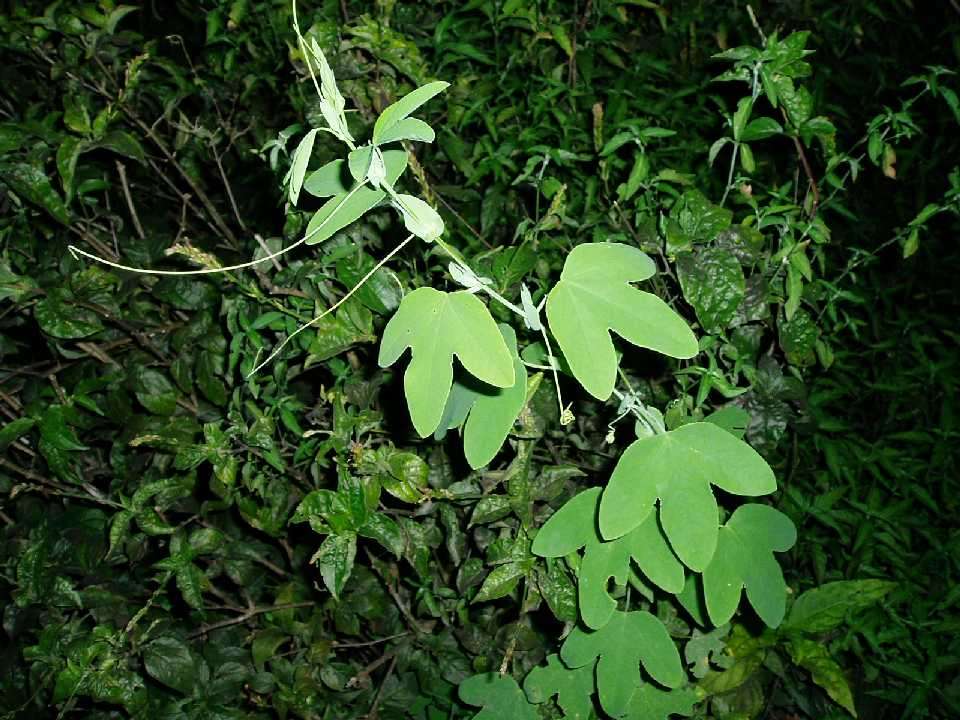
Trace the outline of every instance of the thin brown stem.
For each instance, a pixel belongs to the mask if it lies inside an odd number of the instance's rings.
[[[316,603],[312,601],[289,603],[263,607],[254,607],[247,610],[239,617],[233,618],[202,626],[201,628],[187,636],[188,641],[219,629],[245,623],[258,615],[267,613],[300,608],[311,607]]]
[[[141,240],[145,239],[145,234],[142,226],[135,206],[133,200],[128,181],[124,164],[117,160],[115,164],[120,178],[123,192],[128,209],[130,213],[135,230],[138,236]]]

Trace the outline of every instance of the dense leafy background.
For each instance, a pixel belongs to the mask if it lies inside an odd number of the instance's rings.
[[[296,239],[307,225],[311,200],[288,206],[283,184],[295,143],[322,120],[293,37],[287,0],[214,0],[123,5],[103,2],[3,2],[0,77],[0,365],[3,648],[0,652],[0,710],[4,717],[223,718],[472,717],[485,697],[455,686],[473,674],[506,670],[500,717],[525,673],[558,651],[557,638],[577,613],[568,565],[531,556],[526,536],[577,491],[605,480],[633,425],[563,380],[576,420],[563,427],[549,374],[541,376],[505,451],[483,472],[470,471],[457,436],[420,442],[406,415],[400,372],[377,368],[377,340],[404,293],[425,284],[453,289],[443,255],[406,251],[354,298],[249,382],[243,376],[280,338],[340,296],[404,235],[394,215],[384,210],[317,246],[246,271],[195,278],[133,276],[70,255],[68,245],[128,264],[173,269],[240,262]],[[710,632],[666,602],[647,604],[682,644],[703,717],[843,717],[854,704],[862,717],[956,717],[960,710],[957,566],[958,341],[954,276],[958,204],[960,15],[952,3],[780,1],[754,3],[759,27],[785,41],[779,61],[796,77],[790,105],[757,98],[751,124],[738,127],[740,101],[757,83],[715,53],[763,43],[742,2],[565,0],[327,2],[301,6],[300,25],[330,56],[361,137],[378,111],[408,90],[437,77],[453,86],[424,110],[439,134],[434,145],[417,145],[412,188],[441,210],[453,245],[515,302],[521,277],[548,290],[573,245],[592,240],[639,245],[661,264],[653,289],[696,326],[703,351],[694,361],[674,365],[626,348],[624,382],[674,427],[732,403],[750,412],[746,438],[775,466],[781,490],[774,502],[797,524],[799,540],[781,559],[794,600],[780,631],[764,631],[746,606],[731,624]],[[543,671],[526,695],[546,717],[561,717],[549,693],[578,679]],[[335,142],[320,134],[315,152],[334,158]]]

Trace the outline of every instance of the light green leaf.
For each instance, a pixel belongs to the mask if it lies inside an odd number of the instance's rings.
[[[431,206],[421,199],[407,194],[395,194],[392,198],[394,206],[401,212],[406,229],[414,235],[428,242],[432,242],[441,236],[444,231],[444,224],[442,218]]]
[[[406,140],[425,142],[433,142],[435,138],[435,132],[427,123],[419,119],[409,117],[398,122],[390,129],[383,133],[379,140],[379,146],[391,142]]]
[[[792,547],[796,540],[796,529],[788,517],[774,509],[765,505],[749,504],[738,508],[720,531],[715,555],[703,573],[704,596],[711,620],[718,625],[728,622],[735,613],[740,599],[741,589],[745,588],[748,600],[762,620],[770,627],[777,627],[783,619],[787,589],[782,572],[772,552],[784,552]]]
[[[320,243],[357,220],[386,199],[386,191],[374,189],[368,186],[363,186],[356,189],[338,194],[330,198],[314,215],[308,225],[306,233],[308,245]],[[393,185],[407,166],[407,153],[402,150],[392,150],[383,152],[386,171],[386,181]]]
[[[421,287],[406,296],[384,330],[378,361],[382,368],[394,364],[407,348],[411,349],[412,358],[404,377],[405,394],[413,423],[421,437],[427,437],[438,427],[451,386],[453,377],[452,361],[454,354],[467,371],[485,383],[503,388],[512,386],[515,381],[513,362],[505,342],[485,305],[472,294],[463,291],[451,293],[442,292],[429,287]]]
[[[714,424],[700,422],[684,425],[672,431],[640,439],[631,444],[621,457],[601,498],[599,518],[601,534],[608,539],[614,539],[629,532],[645,520],[652,510],[656,499],[660,499],[660,521],[675,553],[691,569],[701,572],[712,559],[716,546],[719,518],[716,501],[710,488],[711,483],[728,492],[739,495],[756,496],[773,492],[777,488],[773,472],[761,456],[748,445]]]
[[[726,329],[744,298],[745,292],[745,280],[740,263],[732,252],[723,248],[711,247],[682,254],[677,261],[677,271],[684,297],[693,307],[704,330],[709,333],[717,333]]]
[[[302,190],[316,197],[329,197],[348,192],[349,188],[343,182],[345,162],[342,158],[330,162],[309,174],[304,181]]]
[[[598,692],[602,707],[610,716],[618,717],[626,711],[633,695],[641,682],[639,667],[641,663],[649,675],[659,683],[668,687],[677,687],[683,682],[684,676],[678,651],[663,624],[653,615],[645,611],[616,612],[608,623],[597,631],[587,632],[578,627],[574,629],[565,641],[561,650],[561,658],[568,667],[577,668],[590,664],[599,657],[596,672]]]
[[[704,421],[714,424],[728,432],[738,439],[742,439],[750,420],[750,414],[741,407],[733,405],[728,405],[704,418]]]
[[[698,697],[695,691],[690,688],[663,690],[645,682],[634,694],[631,700],[627,711],[622,720],[667,720],[671,715],[693,716],[693,706],[698,702]]]
[[[633,344],[677,358],[691,358],[699,352],[696,339],[684,320],[655,295],[635,289],[628,283],[651,278],[655,272],[654,262],[638,249],[623,244],[591,243],[577,246],[567,257],[560,280],[549,294],[546,308],[550,329],[556,337],[573,374],[589,393],[603,401],[612,394],[617,370],[617,357],[609,331],[613,331]]]
[[[809,671],[814,682],[826,691],[831,698],[849,712],[852,716],[858,717],[849,683],[841,667],[830,655],[825,645],[816,641],[798,638],[788,643],[788,649],[793,660],[796,664]]]
[[[531,552],[542,557],[562,557],[578,550],[596,536],[596,508],[602,489],[595,487],[581,492],[558,509],[539,530],[532,543]]]
[[[448,87],[449,83],[442,81],[435,81],[419,87],[385,109],[380,115],[375,123],[372,139],[373,144],[381,144],[389,131],[393,130],[395,126],[428,101]]]
[[[565,720],[588,720],[592,716],[593,706],[591,697],[595,690],[594,665],[588,664],[576,669],[567,668],[556,654],[548,655],[546,665],[533,668],[525,678],[523,687],[528,701],[534,704],[542,704],[556,694],[559,707],[563,710]]]
[[[896,583],[877,579],[868,579],[831,582],[804,592],[795,600],[782,630],[812,633],[828,632],[842,625],[849,615],[866,608],[878,602],[896,587]]]
[[[730,656],[723,654],[726,647],[724,639],[730,632],[729,624],[724,624],[707,633],[702,633],[699,629],[694,629],[690,639],[684,647],[684,658],[692,674],[697,678],[704,678],[711,669],[711,661],[719,667],[726,668],[732,664]]]
[[[515,382],[510,388],[485,388],[485,392],[478,393],[465,422],[463,439],[465,456],[471,467],[475,469],[482,467],[491,461],[500,449],[506,439],[526,401],[527,372],[518,355],[515,331],[508,325],[500,324],[499,329],[513,359]]]
[[[468,678],[460,683],[458,690],[460,699],[470,705],[484,708],[472,720],[537,720],[537,715],[532,706],[527,701],[522,690],[512,677],[493,672],[489,672]]]
[[[294,152],[291,165],[289,185],[289,201],[295,206],[297,202],[312,152],[314,143],[318,130],[316,129],[311,129],[300,142]]]
[[[753,99],[749,96],[740,99],[737,109],[734,114],[732,127],[734,140],[741,142],[744,129],[750,117],[753,107]]]
[[[325,585],[335,599],[338,599],[352,571],[356,554],[356,535],[352,532],[328,535],[310,561],[317,565]]]
[[[651,513],[638,527],[616,540],[604,542],[598,530],[596,520],[599,508],[599,488],[594,488],[578,495],[551,517],[535,538],[532,549],[535,554],[550,557],[566,555],[585,545],[586,549],[579,570],[578,594],[581,617],[587,626],[595,629],[603,627],[609,620],[616,607],[616,602],[607,594],[608,581],[612,576],[619,585],[626,585],[632,558],[648,579],[668,592],[676,594],[684,587],[684,569],[671,550],[660,528],[655,514]]]

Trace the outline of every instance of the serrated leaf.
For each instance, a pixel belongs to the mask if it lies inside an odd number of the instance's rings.
[[[378,542],[398,559],[402,556],[405,546],[405,540],[400,526],[390,517],[380,512],[372,512],[358,531],[359,535],[370,538]]]
[[[488,601],[506,596],[513,592],[519,582],[525,575],[528,569],[526,563],[514,562],[508,562],[494,568],[486,577],[480,589],[472,602],[476,603]]]
[[[513,360],[515,382],[508,388],[485,388],[483,392],[477,393],[464,425],[463,435],[464,451],[467,460],[472,468],[477,469],[489,463],[499,451],[526,402],[527,371],[518,355],[515,331],[508,325],[500,324],[499,329]]]
[[[692,305],[704,330],[709,333],[717,333],[726,329],[744,298],[746,289],[743,271],[739,261],[731,251],[717,247],[711,247],[680,255],[677,261],[677,273],[685,299]]]
[[[508,717],[512,720],[537,720],[537,715],[532,706],[527,701],[523,692],[515,680],[510,676],[492,672],[467,677],[458,687],[458,693],[461,700],[469,705],[483,707],[481,711],[472,720],[503,720]]]
[[[864,609],[878,602],[896,587],[897,583],[876,579],[830,582],[802,593],[792,605],[782,630],[812,633],[828,632],[840,626],[850,614]]]
[[[669,432],[637,440],[629,446],[620,459],[602,496],[599,517],[601,534],[608,539],[615,539],[629,532],[645,520],[652,510],[656,499],[660,499],[660,521],[674,551],[684,564],[700,573],[712,559],[716,547],[719,519],[716,501],[710,488],[711,483],[730,493],[749,496],[767,495],[776,489],[776,480],[770,467],[750,446],[713,424],[699,422],[685,425]]]
[[[641,251],[628,245],[612,243],[590,243],[577,246],[567,257],[560,280],[549,294],[546,309],[551,332],[555,335],[573,374],[589,393],[603,401],[612,394],[617,370],[617,358],[610,330],[635,345],[678,358],[691,358],[699,352],[696,339],[684,320],[659,298],[652,294],[635,289],[629,283],[650,278],[656,273],[653,261]]]
[[[587,720],[592,716],[593,706],[591,697],[595,690],[594,668],[593,664],[588,664],[576,669],[569,669],[561,662],[558,655],[553,654],[546,657],[547,665],[533,668],[525,678],[523,688],[529,703],[540,704],[545,702],[552,696],[557,695],[557,703],[563,711],[566,720]]]
[[[831,698],[849,712],[855,718],[857,714],[850,685],[841,667],[830,655],[826,647],[821,643],[811,640],[797,638],[788,644],[788,649],[793,660],[796,664],[809,671],[814,682],[826,691]]]
[[[789,517],[766,505],[748,504],[738,508],[720,531],[715,555],[703,573],[704,596],[711,620],[718,625],[728,622],[734,614],[739,604],[741,589],[745,589],[749,601],[763,621],[770,627],[776,627],[783,621],[787,588],[780,568],[772,553],[788,551],[796,541],[796,530]]]
[[[760,117],[748,123],[743,130],[740,140],[744,142],[751,142],[766,139],[783,132],[783,128],[778,122],[771,118],[767,117]]]
[[[383,489],[393,496],[405,502],[412,503],[420,502],[423,498],[424,494],[423,490],[428,484],[429,469],[425,461],[416,454],[408,452],[394,452],[387,461],[388,473],[382,473],[378,477]]]
[[[319,569],[325,585],[335,599],[339,599],[341,593],[352,572],[356,554],[356,535],[351,532],[346,533],[328,535],[311,559],[311,563],[316,564]]]
[[[428,101],[448,87],[449,83],[442,81],[435,81],[419,87],[385,109],[375,122],[372,139],[373,144],[381,144],[389,131],[393,130],[395,126]]]
[[[679,686],[683,681],[683,671],[678,651],[663,624],[653,615],[645,611],[617,612],[603,628],[590,632],[575,628],[563,643],[560,657],[568,667],[577,668],[590,664],[599,657],[596,672],[598,693],[601,705],[608,714],[618,717],[626,711],[634,693],[642,681],[639,669],[640,664],[659,683],[671,688]]]
[[[515,380],[513,362],[505,342],[485,305],[472,294],[463,291],[448,293],[423,286],[404,297],[397,312],[388,323],[383,334],[378,361],[381,367],[389,367],[410,347],[412,358],[404,376],[404,389],[414,427],[422,437],[427,437],[438,427],[453,380],[453,359],[455,355],[466,370],[483,382],[501,388],[513,386]]]
[[[144,667],[149,675],[159,682],[184,694],[189,694],[196,681],[199,660],[191,651],[184,641],[171,636],[161,637],[146,645],[143,652]]]

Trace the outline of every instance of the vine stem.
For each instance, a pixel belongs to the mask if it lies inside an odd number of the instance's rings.
[[[276,357],[290,341],[302,332],[338,308],[362,287],[372,276],[413,239],[415,235],[411,234],[383,258],[342,298],[329,308],[308,322],[302,325],[283,340],[265,360],[258,364],[245,376],[248,380]]]
[[[138,268],[114,262],[85,251],[74,245],[68,245],[68,249],[74,257],[81,255],[97,262],[117,269],[140,274],[167,276],[184,276],[213,274],[243,269],[271,261],[293,250],[308,241],[318,233],[324,226],[364,183],[357,183],[337,204],[331,212],[316,228],[288,247],[260,258],[232,266],[179,271]]]

